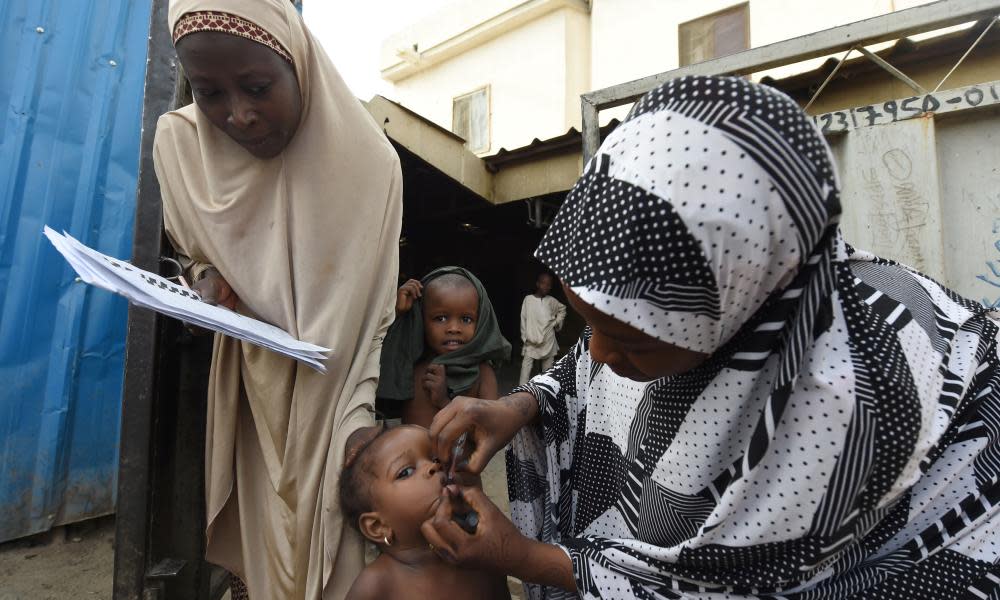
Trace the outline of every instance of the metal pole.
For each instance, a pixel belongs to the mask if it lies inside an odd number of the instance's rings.
[[[886,61],[876,54],[861,46],[858,49],[863,55],[873,62],[898,79],[919,94],[925,94],[928,92],[904,73]]]
[[[596,153],[600,146],[599,108],[585,97],[581,97],[582,123],[582,148],[584,167]]]
[[[151,437],[155,392],[158,332],[158,317],[151,311],[129,307],[121,425],[114,580],[114,600],[142,600],[148,557],[147,535],[149,528],[149,485],[151,469]],[[133,263],[143,269],[157,271],[162,241],[162,217],[159,186],[155,177],[152,160],[153,140],[158,117],[169,109],[174,89],[173,49],[167,26],[168,0],[152,0],[142,118],[142,129],[133,250]]]
[[[964,61],[986,35],[992,27],[997,22],[997,16],[990,20],[990,21],[970,47],[935,87],[933,92],[937,92],[945,82]]]
[[[130,308],[122,412],[114,585],[113,600],[216,600],[228,586],[228,574],[204,561],[205,545],[204,465],[205,459],[207,385],[213,337],[191,337],[175,319],[160,319],[149,310]],[[167,25],[168,0],[152,0],[144,97],[133,254],[133,263],[150,271],[158,272],[162,257],[173,253],[163,234],[161,195],[153,167],[152,152],[157,120],[164,112],[191,102],[189,90],[176,58]]]

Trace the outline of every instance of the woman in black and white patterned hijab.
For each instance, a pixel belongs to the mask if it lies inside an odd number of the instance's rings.
[[[454,403],[431,427],[441,449],[467,429],[478,446],[469,467],[475,471],[520,428],[508,454],[511,510],[524,540],[511,533],[477,494],[464,494],[482,516],[476,536],[451,535],[440,517],[427,523],[428,540],[452,559],[507,569],[530,583],[531,598],[1000,598],[1000,387],[996,338],[1000,330],[986,310],[909,269],[848,247],[840,236],[838,187],[827,144],[794,102],[778,92],[737,78],[686,77],[674,80],[646,95],[604,143],[567,199],[537,253],[564,282],[569,300],[591,325],[575,349],[548,372],[491,406],[470,399]],[[507,563],[500,548],[527,559]],[[546,564],[547,576],[524,564]]]

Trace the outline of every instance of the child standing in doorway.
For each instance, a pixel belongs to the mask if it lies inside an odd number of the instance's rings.
[[[551,367],[558,350],[555,332],[561,329],[566,315],[566,307],[550,295],[554,281],[553,275],[543,271],[536,279],[535,291],[524,298],[521,311],[521,332],[523,357],[519,384],[523,385],[528,382],[535,362],[541,360],[541,371],[545,372]]]
[[[480,281],[470,272],[459,267],[443,267],[432,272],[420,281],[410,280],[399,288],[397,299],[397,319],[388,332],[383,346],[378,394],[380,398],[402,402],[402,423],[429,427],[434,415],[457,395],[464,395],[487,399],[499,398],[495,367],[502,361],[509,359],[511,347],[501,333],[488,296]]]

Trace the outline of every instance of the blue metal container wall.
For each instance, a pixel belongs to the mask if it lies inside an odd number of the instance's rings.
[[[65,231],[99,250],[120,257],[130,257],[150,3],[142,0],[1,0],[0,5],[0,193],[0,533],[0,541],[43,531],[55,525],[113,512],[116,486],[121,393],[127,303],[111,294],[76,282],[70,268],[41,235],[43,224]]]

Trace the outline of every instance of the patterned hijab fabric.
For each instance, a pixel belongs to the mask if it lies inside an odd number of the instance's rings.
[[[152,156],[162,195],[164,227],[174,248],[200,269],[213,265],[241,299],[236,311],[281,327],[296,337],[334,349],[323,375],[273,352],[224,336],[216,336],[208,385],[206,449],[206,559],[243,579],[254,599],[310,600],[344,597],[364,566],[364,539],[342,519],[337,488],[347,440],[354,431],[371,425],[382,340],[394,317],[395,290],[402,211],[402,177],[398,156],[384,133],[346,85],[320,44],[289,0],[169,0],[168,25],[173,34],[189,14],[231,15],[270,35],[289,54],[302,97],[301,120],[293,138],[279,155],[265,160],[256,157],[214,125],[194,103],[159,117]]]
[[[291,54],[276,38],[264,29],[251,21],[232,14],[215,11],[198,11],[185,14],[178,21],[173,30],[173,42],[175,46],[182,37],[190,34],[204,31],[219,32],[242,37],[266,46],[277,53],[288,62],[294,64]]]
[[[643,384],[622,378],[589,357],[589,333],[552,370],[523,387],[539,399],[543,427],[519,433],[507,455],[512,515],[524,533],[564,547],[573,560],[579,593],[583,598],[1000,598],[1000,395],[996,338],[1000,330],[986,309],[951,292],[919,273],[846,246],[836,228],[841,207],[834,167],[826,142],[794,102],[778,92],[737,78],[686,77],[673,80],[644,97],[604,143],[569,196],[538,250],[538,256],[589,305],[670,344],[710,354],[706,363],[687,373]],[[556,590],[528,586],[532,599],[578,597]]]

